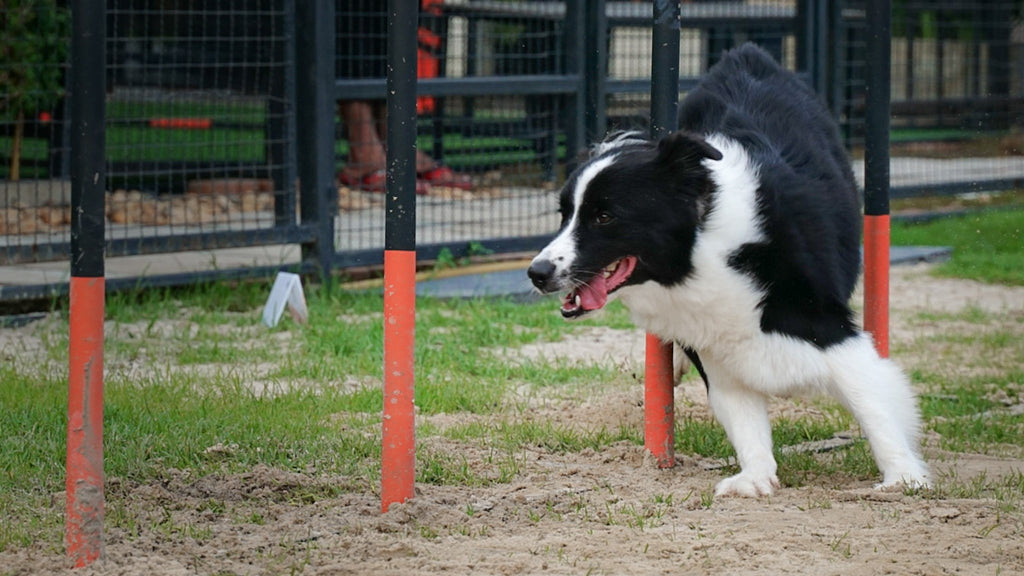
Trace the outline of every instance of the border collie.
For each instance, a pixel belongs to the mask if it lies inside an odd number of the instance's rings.
[[[680,131],[654,142],[637,133],[619,134],[594,147],[589,158],[569,177],[560,194],[561,229],[532,262],[527,273],[540,293],[567,291],[560,310],[565,318],[578,318],[603,307],[613,294],[627,306],[637,326],[681,347],[705,380],[712,412],[725,429],[742,471],[717,483],[715,495],[766,496],[778,486],[768,410],[768,396],[807,392],[828,392],[853,413],[868,440],[883,478],[876,488],[929,486],[928,470],[918,452],[919,414],[911,385],[898,367],[877,354],[870,336],[858,329],[848,303],[860,270],[860,207],[854,177],[834,121],[812,91],[759,48],[750,43],[725,54],[680,105]]]

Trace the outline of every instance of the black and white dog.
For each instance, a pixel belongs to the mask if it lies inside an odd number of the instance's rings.
[[[705,379],[711,408],[736,450],[741,472],[718,483],[716,495],[769,496],[778,485],[766,397],[824,390],[853,412],[869,442],[884,480],[877,487],[929,485],[928,469],[918,453],[919,415],[911,385],[898,367],[876,353],[870,336],[858,329],[848,303],[859,273],[860,209],[854,178],[834,121],[812,91],[758,47],[749,44],[726,53],[681,104],[680,131],[655,142],[634,133],[620,134],[600,144],[565,184],[560,196],[561,230],[531,263],[528,274],[541,293],[568,291],[560,307],[563,317],[576,318],[603,307],[613,293],[627,306],[637,326],[683,348]]]

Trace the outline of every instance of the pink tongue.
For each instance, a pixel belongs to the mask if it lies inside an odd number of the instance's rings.
[[[606,281],[602,274],[598,274],[590,280],[588,284],[579,288],[577,292],[580,298],[580,308],[590,311],[602,308],[606,303],[608,295]]]

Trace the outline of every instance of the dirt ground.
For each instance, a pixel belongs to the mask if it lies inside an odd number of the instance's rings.
[[[165,575],[210,574],[682,574],[934,575],[1024,574],[1024,518],[993,498],[937,499],[872,490],[870,481],[785,488],[766,499],[710,498],[710,490],[724,472],[704,461],[681,455],[674,470],[658,470],[639,447],[623,442],[600,452],[555,454],[545,451],[528,452],[514,481],[485,487],[417,486],[416,498],[381,515],[377,486],[352,486],[343,495],[304,501],[298,495],[332,485],[351,485],[351,479],[307,475],[261,468],[239,475],[197,478],[173,470],[159,485],[125,486],[113,479],[109,486],[140,519],[134,531],[114,530],[106,534],[106,560],[84,570],[69,571],[62,557],[39,549],[0,554],[0,574]],[[932,278],[925,267],[895,268],[892,282],[893,342],[905,343],[945,328],[907,320],[922,312],[953,313],[973,307],[1002,314],[1021,333],[1024,289]],[[625,338],[597,328],[568,344],[544,346],[544,355],[576,355],[580,361],[616,363],[635,371],[642,355],[642,335]],[[1024,470],[1021,459],[942,452],[932,438],[925,453],[937,477],[991,480]],[[593,398],[572,410],[573,421],[597,425],[640,421],[642,391],[639,383],[634,388]],[[690,380],[677,391],[679,410],[706,411],[701,383]],[[203,532],[204,538],[173,537],[152,528],[162,516],[171,516],[173,525]],[[896,359],[907,368],[936,360],[910,346]],[[539,402],[535,409],[570,422],[568,410],[559,402]],[[487,455],[458,446],[470,463]],[[430,449],[444,449],[443,440],[431,440]],[[519,350],[517,354],[539,354],[539,350]],[[445,415],[430,423],[443,427]],[[259,515],[261,522],[237,520]]]

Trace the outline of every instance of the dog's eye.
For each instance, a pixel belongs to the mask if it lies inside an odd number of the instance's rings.
[[[600,225],[605,225],[610,223],[615,219],[610,213],[606,212],[599,212],[595,219],[595,222]]]

